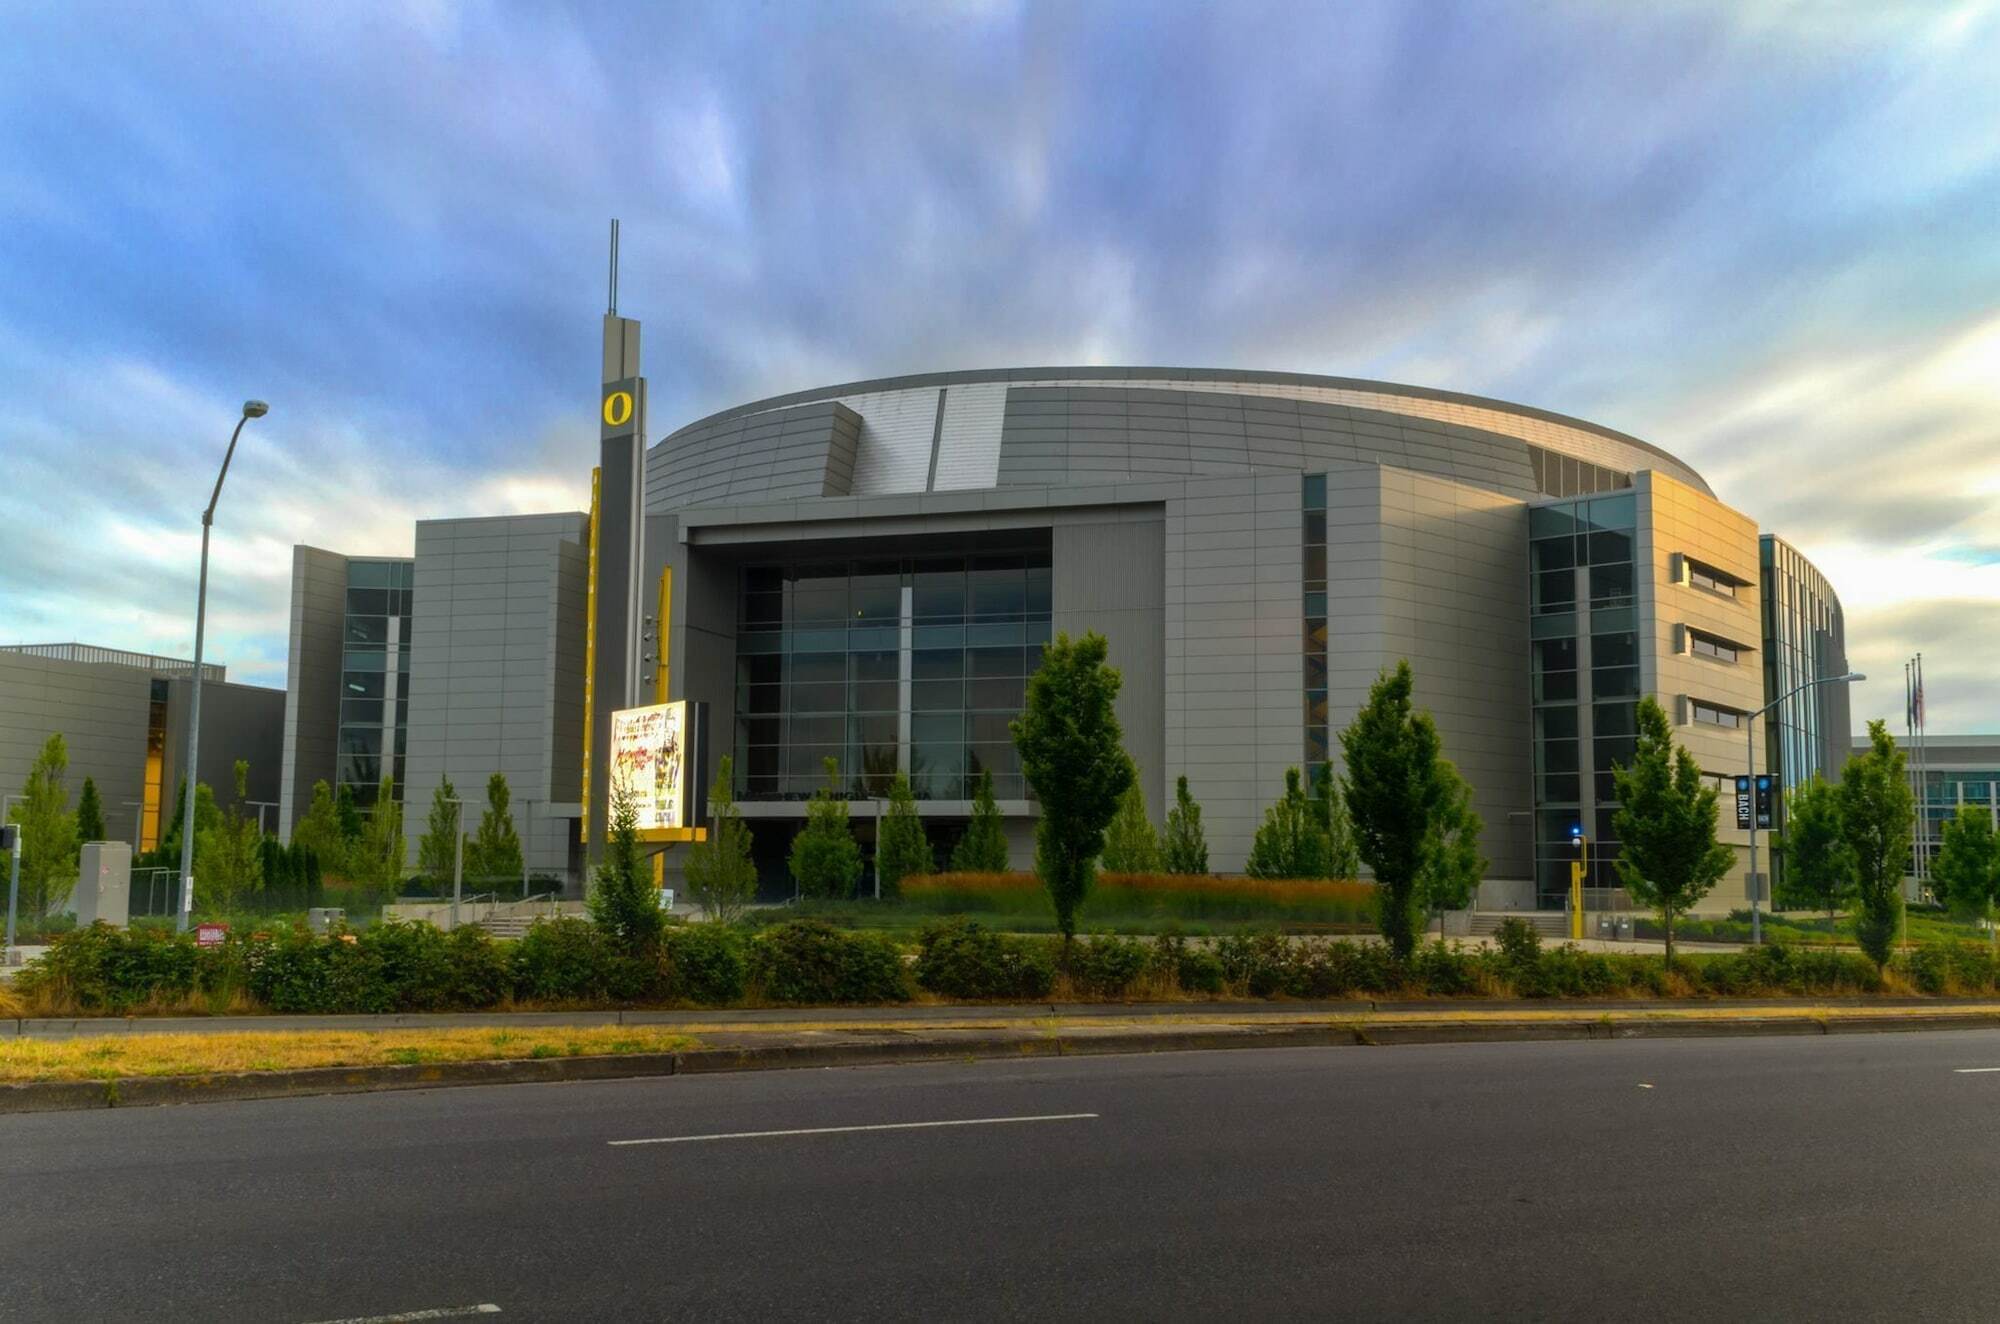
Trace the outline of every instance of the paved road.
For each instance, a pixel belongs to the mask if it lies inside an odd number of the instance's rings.
[[[1814,1038],[1584,1042],[1217,1053],[756,1074],[0,1118],[0,1318],[315,1321],[490,1304],[513,1319],[1128,1318],[1993,1318],[1989,1264],[2000,1181],[2000,1074],[1959,1071],[2000,1065],[2000,1031]],[[1072,1114],[1059,1120],[616,1145],[612,1141]]]

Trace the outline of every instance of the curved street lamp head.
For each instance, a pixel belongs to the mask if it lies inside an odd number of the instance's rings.
[[[1867,679],[1866,674],[1855,671],[1840,677],[1836,678],[1838,682],[1861,682]]]
[[[266,402],[259,400],[249,400],[244,402],[242,410],[244,418],[259,418],[267,414],[269,407]]]

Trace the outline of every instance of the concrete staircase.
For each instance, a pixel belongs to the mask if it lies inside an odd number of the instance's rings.
[[[493,938],[504,939],[518,939],[524,937],[531,925],[547,915],[496,915],[488,916],[478,921],[477,926]]]
[[[1565,939],[1568,934],[1567,915],[1559,911],[1481,911],[1470,914],[1470,935],[1474,937],[1487,937],[1496,933],[1504,920],[1511,918],[1523,919],[1545,939]]]

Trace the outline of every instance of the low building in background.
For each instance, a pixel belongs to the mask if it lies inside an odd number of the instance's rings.
[[[0,646],[0,793],[18,793],[50,734],[63,735],[69,759],[68,784],[72,807],[87,775],[97,784],[111,840],[130,843],[135,851],[153,850],[167,826],[161,816],[171,815],[186,756],[193,669],[191,661],[74,643]],[[249,764],[246,813],[258,814],[275,831],[286,691],[228,682],[224,665],[204,663],[199,781],[209,784],[223,808],[235,803],[234,762]]]

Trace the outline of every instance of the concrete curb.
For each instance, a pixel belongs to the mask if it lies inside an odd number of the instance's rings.
[[[1894,1017],[1749,1017],[1707,1020],[1613,1020],[1604,1017],[1468,1022],[1369,1023],[1363,1020],[1312,1025],[1261,1026],[1249,1024],[1156,1031],[1081,1027],[1059,1033],[1005,1029],[955,1037],[904,1037],[856,1042],[792,1043],[707,1047],[676,1052],[124,1078],[98,1081],[29,1082],[0,1085],[0,1114],[289,1098],[396,1090],[587,1081],[793,1069],[1071,1056],[1304,1047],[1349,1047],[1549,1041],[1784,1036],[1983,1029],[2000,1029],[2000,1013]]]

